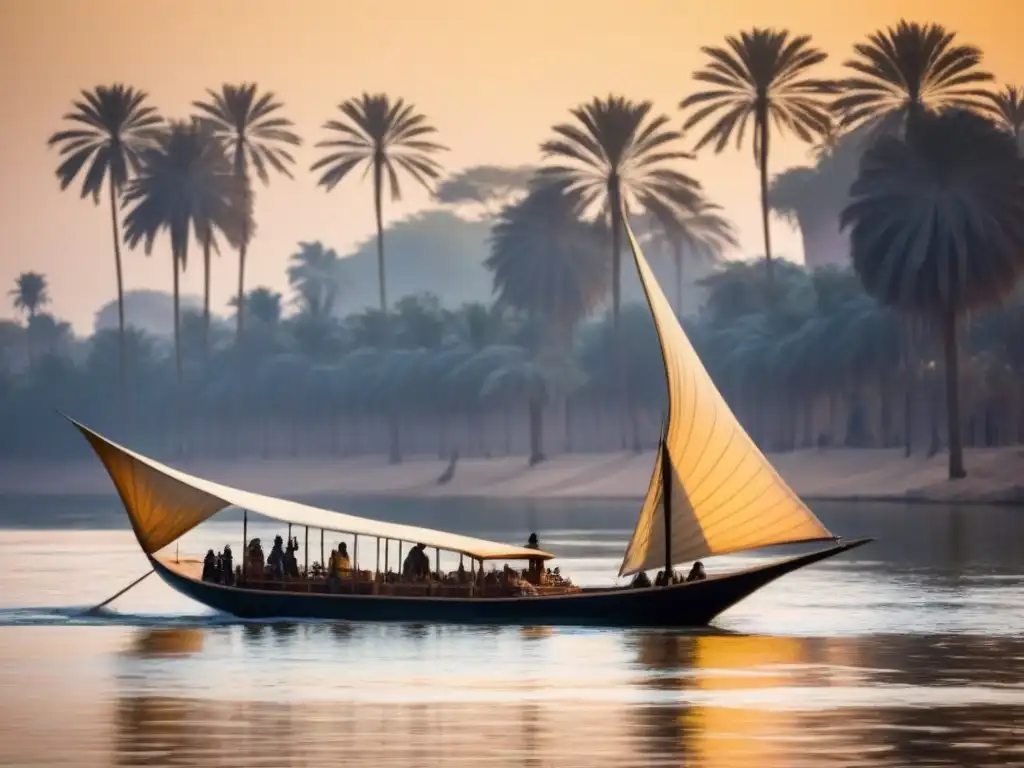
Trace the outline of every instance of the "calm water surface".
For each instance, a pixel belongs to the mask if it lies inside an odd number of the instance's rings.
[[[0,532],[0,765],[461,766],[785,766],[1024,765],[1024,509],[817,505],[825,524],[847,536],[876,535],[875,544],[782,579],[723,615],[709,631],[678,632],[400,625],[235,622],[178,596],[153,577],[97,618],[81,618],[81,609],[112,594],[147,569],[130,532],[111,527],[110,500],[86,502],[0,498],[0,524],[21,525]],[[636,508],[624,503],[500,505],[377,503],[354,509],[408,521],[442,518],[449,528],[517,541],[535,528],[566,572],[583,584],[612,583]],[[230,543],[239,550],[239,525],[212,522],[183,539],[182,553]],[[710,570],[750,565],[758,556],[721,558]],[[34,513],[60,528],[28,529]],[[360,562],[372,568],[373,555],[363,543]],[[319,535],[311,535],[312,560],[319,557]],[[258,525],[265,541],[279,529]]]

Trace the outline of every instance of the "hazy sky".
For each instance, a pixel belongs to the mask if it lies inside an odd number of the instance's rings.
[[[516,164],[539,161],[538,145],[572,105],[610,92],[653,101],[675,117],[679,100],[694,88],[689,75],[704,62],[699,47],[756,24],[810,34],[832,57],[821,74],[835,73],[855,42],[900,18],[943,23],[986,51],[986,65],[1001,81],[1024,82],[1024,58],[1009,1],[871,0],[833,4],[812,0],[725,0],[716,4],[673,0],[396,0],[377,3],[311,0],[0,0],[0,101],[5,107],[0,144],[0,258],[1,316],[12,315],[6,293],[18,273],[32,268],[50,279],[54,313],[72,321],[79,332],[91,331],[94,310],[115,294],[109,211],[78,198],[77,191],[61,194],[54,175],[58,157],[44,145],[79,89],[120,80],[144,89],[167,116],[186,116],[192,100],[224,82],[255,81],[281,96],[306,143],[299,151],[295,181],[278,178],[257,197],[258,236],[251,248],[247,283],[285,289],[284,266],[297,241],[319,239],[343,253],[372,232],[371,190],[355,176],[329,195],[316,187],[308,168],[317,156],[312,144],[324,136],[321,126],[342,100],[368,89],[406,98],[428,115],[452,150],[443,159],[449,171],[480,163]],[[740,226],[745,252],[760,252],[756,173],[749,150],[700,157],[689,169]],[[147,259],[142,252],[125,252],[125,288],[170,288],[169,251],[161,246]],[[215,265],[213,306],[223,313],[235,279],[235,260],[226,252]],[[799,237],[784,223],[776,221],[773,229],[777,252],[801,260]],[[786,141],[773,152],[772,172],[806,161],[805,147]],[[404,204],[385,209],[390,219],[425,206],[428,198],[410,184]],[[189,267],[182,290],[201,292],[199,263]]]

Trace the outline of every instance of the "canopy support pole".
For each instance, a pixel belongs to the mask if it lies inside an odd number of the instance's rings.
[[[435,547],[435,570],[439,581],[441,579],[440,564],[439,566],[440,549]]]
[[[665,587],[672,584],[672,567],[671,512],[672,466],[667,444],[667,425],[661,441],[663,518],[664,522],[665,550]]]
[[[376,553],[375,564],[374,581],[376,582],[379,576],[380,572],[380,537],[376,537]]]
[[[385,557],[385,581],[387,576],[390,571],[389,564],[389,549],[390,539],[386,538],[384,543]]]
[[[353,576],[358,572],[358,534],[354,534],[354,543],[352,564]]]
[[[324,558],[324,531],[325,530],[321,529],[320,543],[321,557],[321,566],[326,569],[326,562]]]
[[[404,573],[401,573],[401,569],[404,569],[404,563],[402,557],[402,545],[403,541],[399,540],[398,545],[398,560],[400,571],[400,576],[404,576]]]
[[[243,510],[243,538],[241,554],[242,558],[242,583],[247,585],[247,563],[248,559],[247,536],[247,510]]]
[[[308,561],[309,559],[309,528],[307,524],[305,528],[304,565],[304,576],[307,580],[308,585],[309,567]]]

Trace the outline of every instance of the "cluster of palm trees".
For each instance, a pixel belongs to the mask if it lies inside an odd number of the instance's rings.
[[[333,288],[331,251],[311,242],[292,256],[289,273],[300,311],[287,317],[281,294],[262,287],[246,292],[246,340],[235,346],[230,322],[215,318],[207,346],[201,304],[185,310],[181,319],[184,383],[176,384],[174,350],[168,341],[129,327],[127,335],[128,383],[138,406],[134,430],[125,432],[110,394],[117,386],[118,336],[116,329],[100,331],[87,341],[62,340],[44,310],[36,312],[36,362],[17,376],[0,375],[0,456],[69,456],[82,448],[53,414],[53,408],[75,414],[150,453],[172,457],[347,456],[389,451],[389,412],[397,411],[402,452],[485,456],[526,455],[535,463],[552,454],[620,449],[617,368],[610,345],[615,329],[610,313],[583,322],[574,330],[570,355],[556,354],[552,326],[507,309],[503,302],[446,309],[430,295],[406,296],[395,302],[386,323],[376,308],[341,317],[320,310]],[[773,291],[769,293],[766,262],[735,261],[699,281],[706,298],[699,314],[685,318],[686,330],[721,391],[759,446],[772,451],[823,446],[903,447],[906,452],[933,454],[947,445],[941,347],[866,294],[852,270],[823,269],[809,272],[782,260],[773,267]],[[965,440],[968,445],[1006,445],[1024,442],[1024,337],[1024,300],[974,315],[962,348]],[[624,303],[620,323],[629,388],[636,394],[645,449],[653,447],[665,406],[663,367],[649,311],[643,303]],[[0,323],[0,351],[24,361],[24,331],[12,341]],[[909,357],[900,339],[907,329],[915,334]],[[914,398],[905,399],[908,373],[916,377]]]
[[[620,326],[622,240],[625,217],[644,216],[667,242],[681,272],[684,255],[716,255],[735,242],[734,232],[683,165],[692,157],[683,136],[706,125],[692,150],[742,146],[749,132],[760,181],[767,291],[774,292],[769,210],[769,151],[781,134],[828,147],[843,133],[870,124],[863,163],[841,222],[851,231],[852,263],[869,292],[909,316],[921,317],[941,330],[946,363],[951,476],[963,476],[957,400],[957,335],[960,315],[1007,294],[1024,266],[1024,180],[1018,155],[1022,108],[1019,90],[990,91],[992,76],[981,68],[982,53],[939,25],[902,22],[856,45],[844,78],[829,80],[814,76],[826,56],[809,38],[782,30],[753,29],[704,50],[708,62],[693,75],[700,88],[681,101],[682,129],[650,103],[612,95],[579,105],[540,147],[545,161],[524,199],[504,208],[498,219],[489,263],[501,301],[556,329],[543,348],[531,350],[534,359],[563,355],[574,325],[611,293],[612,345],[626,443],[639,449],[642,439]],[[159,232],[170,234],[175,294],[193,236],[207,259],[220,240],[238,250],[237,341],[243,338],[245,258],[254,232],[252,174],[267,182],[271,171],[287,175],[296,162],[288,149],[301,143],[276,96],[249,84],[212,90],[189,121],[162,121],[142,91],[118,85],[84,93],[67,118],[73,125],[50,138],[64,158],[57,172],[64,188],[83,174],[82,194],[98,200],[103,183],[108,183],[121,300],[119,206],[125,207],[125,243],[150,249]],[[413,105],[384,95],[365,95],[340,104],[340,117],[324,124],[331,138],[319,143],[325,154],[311,166],[328,192],[360,166],[371,173],[377,229],[380,312],[385,345],[390,344],[382,206],[384,189],[398,199],[402,175],[430,189],[441,173],[435,129]],[[389,415],[391,460],[398,461],[398,414]],[[600,255],[599,238],[611,243],[611,259]],[[178,380],[182,377],[180,344],[176,342]]]

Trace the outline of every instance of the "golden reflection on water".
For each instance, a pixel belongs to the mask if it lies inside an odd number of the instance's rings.
[[[279,623],[216,628],[29,627],[0,630],[0,745],[0,765],[108,765],[231,766],[343,764],[385,766],[517,765],[522,766],[666,766],[788,768],[829,763],[850,766],[931,764],[1009,765],[1023,761],[1024,690],[1020,687],[1024,640],[983,638],[812,638],[644,632],[573,633],[532,629],[475,632],[458,628],[326,626]],[[420,701],[415,687],[392,701],[366,697],[381,672],[370,668],[445,653],[448,643],[485,650],[495,644],[507,664],[524,654],[525,664],[515,674],[466,658],[472,672],[462,686],[443,675],[426,680],[440,698]],[[574,662],[593,683],[582,690],[574,677],[559,678],[534,655],[546,644],[586,649]],[[928,674],[948,658],[955,660],[941,706],[915,707],[907,692],[929,692]],[[288,682],[307,667],[320,682],[322,698],[290,697]],[[1010,697],[1002,703],[961,700],[966,691],[1002,690]],[[392,659],[365,658],[372,647],[391,648]],[[38,661],[16,672],[4,665],[26,657]],[[857,701],[858,693],[881,693],[870,706]],[[561,650],[547,649],[548,658],[562,664]],[[894,668],[898,659],[913,660],[905,669]],[[885,687],[898,685],[904,699]]]

